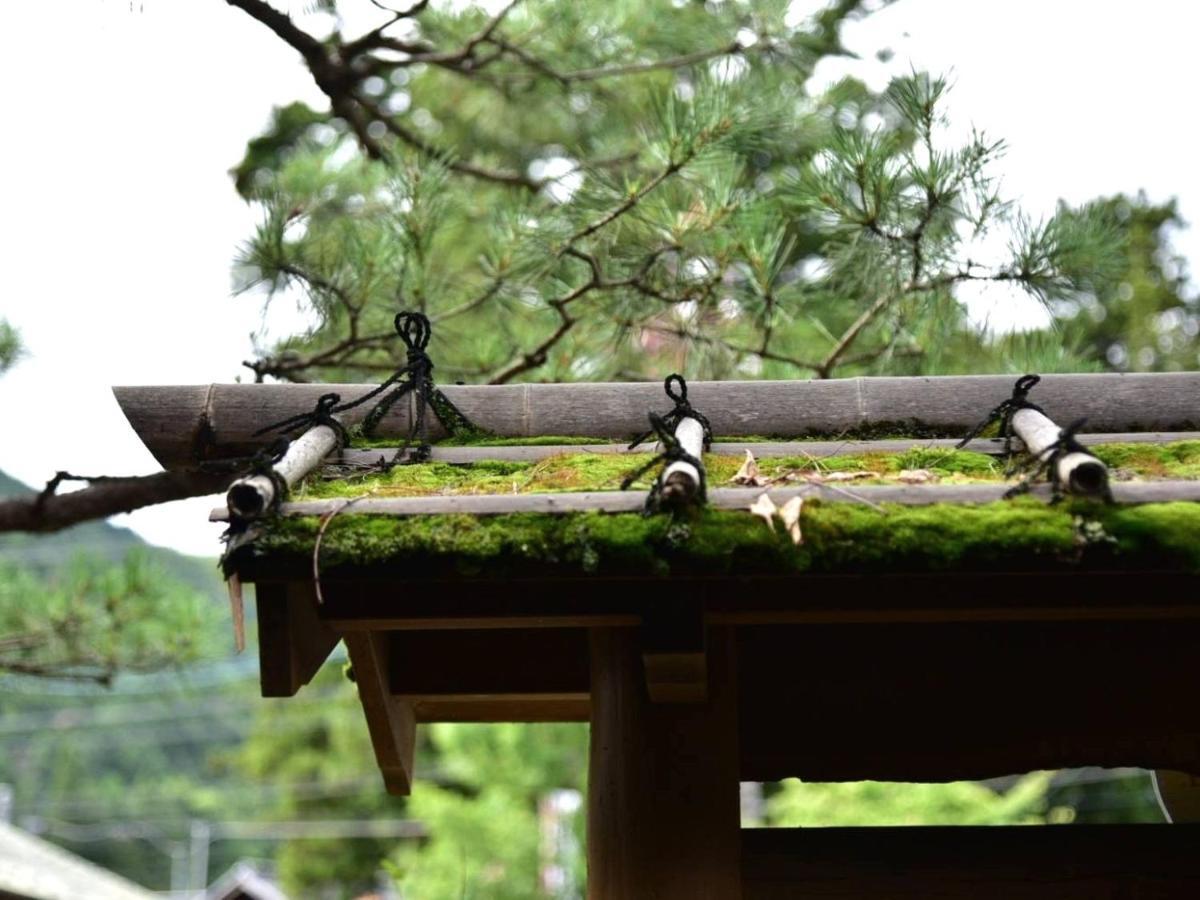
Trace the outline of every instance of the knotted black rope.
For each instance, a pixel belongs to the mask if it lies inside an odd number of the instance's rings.
[[[664,380],[664,390],[675,405],[671,411],[663,415],[648,413],[651,429],[634,439],[627,449],[631,450],[656,434],[662,451],[622,480],[621,490],[627,489],[644,474],[657,466],[661,467],[648,495],[643,513],[649,515],[659,511],[663,506],[678,499],[664,495],[664,474],[672,463],[681,462],[690,464],[697,470],[699,481],[694,498],[700,505],[706,502],[706,475],[702,461],[685,450],[674,433],[683,418],[692,418],[700,424],[703,430],[703,448],[707,450],[712,441],[712,428],[707,418],[693,408],[689,401],[686,381],[680,374],[672,374]]]
[[[306,430],[318,425],[325,425],[334,431],[339,449],[349,442],[349,437],[343,425],[334,417],[334,413],[347,407],[339,407],[340,395],[333,393],[328,393],[321,396],[311,412],[298,414],[266,426],[253,433],[254,438],[272,431],[279,431],[285,434]]]
[[[1018,379],[1015,384],[1011,396],[993,409],[983,421],[976,426],[956,445],[956,449],[962,449],[991,425],[996,422],[1000,423],[999,436],[1004,439],[1004,451],[1007,456],[1012,456],[1012,419],[1016,412],[1022,409],[1030,409],[1046,415],[1041,407],[1027,400],[1028,392],[1041,380],[1038,374],[1027,374]]]
[[[668,397],[674,401],[674,409],[659,418],[672,433],[683,418],[693,418],[701,424],[704,434],[703,446],[706,451],[711,445],[713,436],[711,426],[707,418],[693,408],[688,399],[688,389],[684,377],[676,373],[667,377],[664,382],[664,389]],[[656,428],[637,436],[627,448],[631,450],[655,434]],[[673,383],[678,386],[676,390],[672,390]],[[653,415],[651,421],[653,426]]]
[[[667,418],[653,413],[648,413],[651,429],[646,435],[656,434],[663,450],[643,465],[626,475],[621,484],[621,489],[626,490],[644,474],[658,465],[662,467],[652,485],[643,510],[643,515],[650,515],[659,511],[664,505],[664,489],[663,474],[672,463],[681,462],[691,464],[699,473],[699,482],[694,498],[697,503],[702,504],[706,503],[706,476],[702,461],[689,453],[684,449],[668,423]]]
[[[380,395],[385,394],[369,411],[362,424],[363,434],[370,437],[394,404],[410,393],[416,396],[416,408],[408,434],[392,460],[384,464],[385,470],[401,462],[413,441],[420,441],[411,461],[421,461],[429,458],[430,446],[425,439],[426,408],[431,408],[434,414],[452,436],[481,431],[436,387],[432,375],[434,365],[426,351],[431,335],[431,323],[427,316],[416,311],[397,313],[393,324],[407,351],[407,363],[380,385],[353,401],[336,407],[332,412],[342,412],[356,407]]]

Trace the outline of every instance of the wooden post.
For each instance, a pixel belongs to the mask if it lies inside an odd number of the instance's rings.
[[[1107,469],[1101,461],[1087,452],[1071,452],[1060,457],[1055,464],[1058,483],[1067,491],[1074,494],[1097,496],[1106,494],[1107,488]],[[1052,452],[1051,448],[1060,438],[1061,430],[1059,426],[1042,413],[1033,409],[1023,408],[1016,411],[1012,418],[1013,431],[1021,438],[1030,454],[1042,461]]]
[[[700,470],[693,464],[683,461],[676,461],[666,467],[662,475],[662,500],[668,503],[678,503],[690,501],[698,492],[702,476]],[[683,450],[698,460],[702,457],[704,441],[704,428],[699,420],[685,415],[679,422],[675,431],[675,436]]]
[[[338,434],[327,425],[315,425],[290,443],[285,454],[273,468],[290,488],[319,465],[324,458],[338,446]],[[271,479],[261,474],[240,479],[231,485],[227,493],[227,505],[231,515],[245,520],[257,518],[273,505],[276,493],[275,486]]]
[[[736,701],[736,665],[732,629],[714,629],[709,636],[709,695],[706,703],[655,705],[648,698],[639,657],[638,635],[635,629],[594,629],[591,638],[592,698],[588,825],[588,900],[739,900],[741,894],[738,732]]]

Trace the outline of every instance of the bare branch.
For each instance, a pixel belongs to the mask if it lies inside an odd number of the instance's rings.
[[[61,471],[47,485],[46,489],[36,496],[12,498],[0,502],[0,532],[15,531],[45,532],[56,531],[86,520],[101,518],[151,505],[219,492],[227,488],[233,477],[232,473],[199,470],[163,472],[147,476],[80,478]],[[68,480],[84,480],[90,482],[90,487],[63,495],[53,493],[59,484]]]
[[[589,82],[609,78],[640,74],[653,71],[683,68],[715,58],[741,53],[744,49],[739,42],[735,41],[727,45],[654,61],[621,65],[605,66],[557,74],[557,79],[566,82]]]

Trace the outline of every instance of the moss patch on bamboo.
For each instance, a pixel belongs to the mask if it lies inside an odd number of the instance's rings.
[[[773,532],[758,518],[742,511],[700,510],[683,522],[663,516],[587,513],[557,516],[530,514],[479,517],[464,515],[393,517],[345,513],[331,521],[322,540],[321,567],[326,573],[345,567],[411,564],[429,576],[626,575],[797,573],[1088,568],[1157,568],[1200,572],[1200,504],[1172,503],[1119,507],[1077,503],[1052,506],[1027,498],[980,505],[885,506],[882,511],[851,503],[806,503],[802,519],[804,542],[795,547],[780,528]],[[319,522],[315,516],[276,519],[252,547],[255,556],[309,562]]]
[[[343,498],[364,495],[394,497],[451,494],[515,493],[617,490],[626,475],[650,459],[650,454],[565,453],[537,461],[482,461],[460,464],[430,462],[398,466],[385,473],[372,472],[357,477],[311,478],[293,493],[295,499]],[[824,456],[761,457],[756,461],[763,479],[783,481],[790,475],[796,478],[840,472],[861,472],[877,484],[894,481],[906,470],[925,470],[934,480],[957,483],[1002,481],[1005,464],[990,455],[966,451],[919,447],[898,453],[866,453]],[[1163,444],[1115,444],[1094,448],[1097,455],[1113,469],[1115,478],[1200,478],[1200,440]],[[705,460],[710,487],[728,485],[744,460],[740,456],[707,454]],[[653,476],[649,473],[634,485],[645,489]]]

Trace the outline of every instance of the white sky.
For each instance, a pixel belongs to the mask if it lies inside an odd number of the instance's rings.
[[[250,333],[263,326],[257,297],[230,297],[229,259],[255,221],[226,174],[265,123],[272,104],[299,99],[322,103],[295,55],[254,21],[219,0],[136,0],[131,13],[129,0],[60,0],[10,4],[5,13],[6,48],[0,56],[0,99],[4,117],[0,170],[9,179],[0,195],[0,312],[21,330],[30,356],[0,380],[0,470],[37,485],[61,468],[87,474],[150,473],[158,468],[120,414],[109,388],[117,384],[186,384],[233,380],[250,354]],[[1200,178],[1196,173],[1195,35],[1200,32],[1200,6],[1169,0],[971,0],[903,0],[845,31],[845,42],[864,62],[826,61],[817,73],[819,83],[851,71],[881,89],[889,74],[919,68],[952,75],[951,108],[959,123],[970,121],[1010,144],[1003,166],[1007,193],[1036,215],[1050,212],[1059,196],[1076,203],[1104,194],[1145,189],[1153,201],[1177,196],[1185,219],[1200,218]],[[205,522],[214,498],[201,498],[116,517],[151,541],[195,554],[216,555],[218,527]],[[1176,246],[1199,267],[1200,228],[1178,234]],[[294,311],[273,310],[270,329],[279,334],[299,323]],[[897,55],[887,66],[874,62],[874,50],[888,45]]]

